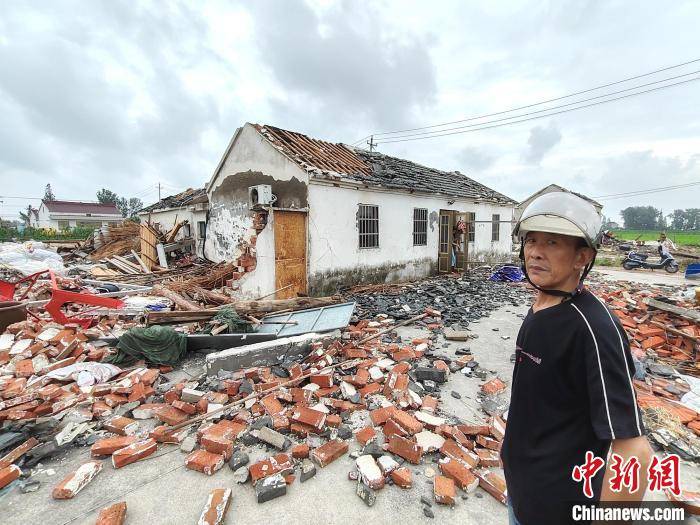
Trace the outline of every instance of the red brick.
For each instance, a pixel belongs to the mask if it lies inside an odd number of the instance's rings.
[[[184,402],[180,400],[176,400],[172,402],[172,406],[177,409],[189,415],[193,415],[197,413],[197,408],[192,404]]]
[[[228,394],[220,392],[208,392],[205,397],[210,403],[219,404],[224,404],[228,403],[229,398]]]
[[[412,477],[411,470],[406,467],[401,467],[390,472],[391,478],[395,484],[401,488],[408,489],[412,487]]]
[[[399,436],[392,436],[388,444],[387,450],[401,457],[414,464],[419,464],[423,453],[422,448],[414,442]]]
[[[423,424],[419,422],[416,418],[406,412],[400,410],[396,410],[391,418],[402,427],[409,435],[413,435],[423,430]]]
[[[296,407],[293,411],[290,419],[293,421],[314,427],[320,430],[324,426],[326,419],[326,414],[322,412],[310,408],[302,407]]]
[[[387,406],[389,407],[384,407],[373,410],[370,413],[370,417],[374,426],[379,426],[384,424],[393,415],[397,408],[393,406]]]
[[[101,510],[96,522],[95,525],[123,525],[126,516],[127,506],[126,502],[119,502]]]
[[[252,482],[254,485],[258,481],[272,475],[279,473],[283,475],[292,473],[294,466],[291,457],[287,454],[281,453],[274,456],[258,462],[250,466],[249,470]]]
[[[119,437],[104,438],[97,441],[91,446],[91,456],[96,457],[110,455],[116,451],[139,441],[138,436],[117,436]]]
[[[437,408],[438,404],[438,399],[431,396],[424,396],[422,399],[422,409],[427,412],[434,413]]]
[[[116,451],[112,455],[112,461],[114,468],[120,468],[149,456],[155,452],[157,448],[157,443],[153,438],[148,438],[132,444],[126,447]]]
[[[192,470],[198,471],[210,476],[223,467],[224,463],[224,457],[221,455],[212,453],[202,449],[197,449],[188,455],[185,460],[185,467]]]
[[[103,399],[105,403],[109,406],[113,408],[128,402],[128,398],[126,396],[114,394],[107,394]]]
[[[102,463],[98,461],[90,461],[80,466],[76,471],[72,472],[62,480],[59,484],[55,486],[52,492],[53,499],[71,499],[81,491],[102,469]]]
[[[121,416],[117,416],[108,420],[103,424],[103,428],[111,432],[124,436],[137,434],[139,427],[139,423],[132,419]]]
[[[170,427],[166,425],[161,425],[156,427],[150,432],[149,437],[159,443],[174,444],[179,444],[184,440],[188,433],[188,429],[184,428],[173,432]]]
[[[136,383],[132,388],[131,392],[128,396],[128,402],[140,401],[144,401],[146,398],[146,390],[145,386],[141,383]]]
[[[178,409],[173,406],[165,406],[154,409],[154,416],[162,422],[173,426],[182,423],[188,419],[188,414]]]
[[[276,399],[274,395],[269,395],[262,398],[260,402],[264,407],[267,413],[272,416],[277,415],[283,412],[284,408],[280,402]]]
[[[481,386],[481,390],[488,395],[498,394],[506,389],[506,384],[498,378],[494,378]]]
[[[440,450],[440,453],[449,458],[457,460],[469,467],[475,467],[478,463],[478,459],[457,444],[457,442],[452,439],[446,439]]]
[[[296,459],[303,459],[309,457],[309,445],[302,443],[304,444],[292,446],[292,457]]]
[[[385,441],[388,441],[392,436],[396,435],[407,438],[408,434],[394,419],[390,418],[384,425],[382,428],[382,431],[385,437]]]
[[[164,394],[164,399],[165,403],[172,403],[175,401],[180,399],[180,392],[173,388]]]
[[[477,435],[476,439],[476,443],[481,446],[485,448],[498,451],[500,448],[500,442],[490,437],[481,435]]]
[[[7,467],[18,459],[23,455],[40,443],[33,437],[28,438],[25,442],[6,454],[5,456],[0,459],[0,470]]]
[[[490,433],[490,427],[486,425],[457,425],[457,428],[466,435],[483,435],[488,436]]]
[[[435,501],[439,504],[443,504],[452,506],[455,504],[456,490],[454,481],[447,477],[439,475],[434,476],[434,493]]]
[[[312,460],[317,463],[320,467],[324,467],[348,452],[349,446],[347,442],[340,440],[332,440],[313,450],[310,455]]]
[[[439,461],[439,466],[442,473],[446,476],[454,480],[457,486],[461,489],[470,492],[476,488],[479,483],[477,479],[463,463],[454,459],[447,458]]]
[[[490,470],[479,469],[474,471],[474,473],[479,480],[479,485],[487,492],[503,504],[506,505],[506,484],[504,479],[495,472]]]
[[[500,457],[498,452],[488,449],[478,448],[474,450],[479,459],[479,465],[486,467],[500,467]]]
[[[202,397],[195,405],[197,409],[198,412],[203,414],[207,413],[208,409],[209,401],[205,398],[207,397]]]
[[[377,435],[373,427],[366,427],[354,433],[357,441],[364,446],[368,443],[376,440]]]
[[[5,487],[15,480],[18,479],[21,474],[21,469],[17,466],[13,464],[0,470],[0,489]]]
[[[310,382],[318,385],[322,388],[329,388],[333,386],[333,376],[330,374],[318,374],[310,376]]]
[[[220,488],[212,490],[209,495],[198,522],[198,525],[223,525],[230,504],[232,491],[228,488]]]

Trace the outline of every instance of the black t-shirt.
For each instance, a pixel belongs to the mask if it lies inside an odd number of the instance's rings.
[[[571,523],[571,502],[591,503],[599,501],[605,468],[601,468],[593,480],[593,500],[583,496],[583,483],[572,480],[573,467],[584,463],[586,450],[605,460],[612,440],[642,436],[644,430],[632,383],[634,368],[627,337],[618,319],[603,302],[585,289],[569,301],[535,312],[531,309],[523,322],[517,338],[516,361],[513,374],[511,400],[501,455],[504,466],[508,494],[516,517],[522,525],[559,525]]]

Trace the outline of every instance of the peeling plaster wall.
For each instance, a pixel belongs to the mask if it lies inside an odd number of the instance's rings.
[[[207,258],[215,262],[235,260],[241,254],[240,244],[247,243],[254,234],[252,213],[248,205],[248,187],[268,183],[277,199],[273,207],[300,209],[308,207],[308,175],[275,148],[250,125],[246,124],[239,130],[221,167],[208,186],[209,210],[209,219],[204,253]],[[273,213],[268,215],[268,224],[258,236],[256,246],[257,265],[254,271],[244,276],[240,282],[241,291],[250,296],[273,292],[275,283]],[[258,289],[263,293],[257,294]]]
[[[203,256],[203,247],[204,239],[199,237],[198,222],[206,222],[206,211],[189,209],[188,207],[174,209],[158,210],[148,213],[138,214],[142,222],[147,222],[150,216],[150,222],[159,224],[161,231],[166,232],[172,229],[176,223],[186,219],[189,223],[192,237],[195,241],[196,255]],[[184,230],[181,228],[175,238],[176,241],[184,238]]]
[[[387,282],[420,278],[436,272],[439,234],[438,217],[441,209],[476,213],[476,220],[491,220],[492,213],[501,213],[501,220],[510,220],[513,206],[498,206],[458,200],[450,206],[446,197],[414,195],[340,187],[333,187],[312,182],[309,187],[309,287],[312,294],[327,293],[340,287],[363,282]],[[469,243],[470,260],[478,260],[480,254],[504,258],[510,255],[511,246],[510,225],[504,222],[500,226],[500,241],[491,243],[491,223],[477,223],[474,243]],[[359,249],[357,217],[359,204],[379,205],[379,248]],[[427,246],[413,246],[413,208],[428,208]]]

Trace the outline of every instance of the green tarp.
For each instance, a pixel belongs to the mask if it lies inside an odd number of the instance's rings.
[[[129,364],[135,361],[142,359],[150,363],[161,365],[174,365],[185,355],[187,346],[187,336],[166,326],[157,325],[149,327],[135,327],[120,337],[117,346],[118,352],[105,361],[119,365]]]

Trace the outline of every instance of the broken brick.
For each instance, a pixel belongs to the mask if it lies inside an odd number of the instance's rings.
[[[348,451],[349,447],[348,443],[338,439],[329,441],[320,447],[313,450],[310,455],[311,459],[321,467],[324,467],[340,457]]]
[[[500,502],[505,505],[507,501],[507,493],[505,479],[495,472],[490,470],[479,469],[474,471],[474,473],[479,480],[479,485],[487,492]]]
[[[174,426],[185,422],[188,418],[188,414],[172,406],[167,405],[154,409],[154,416],[162,422]]]
[[[333,386],[333,376],[330,374],[318,374],[310,376],[310,382],[318,385],[322,388],[329,388]]]
[[[506,389],[505,383],[498,378],[495,378],[483,384],[481,387],[481,391],[488,395],[494,395],[500,393]]]
[[[155,452],[157,448],[157,443],[153,438],[148,438],[134,443],[116,451],[112,455],[112,463],[115,468],[121,468],[127,465],[138,461],[149,456]]]
[[[392,406],[384,407],[373,410],[369,414],[373,424],[375,426],[383,425],[393,414],[396,410],[396,407]]]
[[[29,451],[40,443],[33,437],[31,437],[22,444],[17,447],[9,452],[3,457],[0,460],[0,470],[7,467]]]
[[[293,447],[291,451],[292,455],[295,459],[303,459],[309,457],[309,452],[310,448],[308,444],[300,444]]]
[[[249,469],[252,482],[254,485],[260,480],[278,473],[284,475],[293,472],[294,465],[289,455],[285,453],[281,453],[251,465]]]
[[[478,480],[466,466],[461,462],[451,458],[445,458],[439,462],[439,467],[442,473],[453,480],[459,488],[467,492],[470,492],[476,489],[479,484]]]
[[[410,489],[412,486],[412,477],[411,470],[406,467],[401,467],[391,471],[390,476],[394,483],[401,488]]]
[[[127,506],[126,502],[120,502],[102,509],[99,514],[98,518],[95,525],[123,525],[126,516]]]
[[[439,475],[434,476],[434,495],[435,501],[439,504],[443,504],[452,506],[455,504],[456,490],[454,481],[450,478]]]
[[[356,460],[356,467],[363,482],[371,489],[378,490],[384,487],[385,481],[383,474],[372,455],[360,455]]]
[[[443,455],[461,462],[470,468],[474,467],[479,463],[479,459],[476,455],[461,447],[457,442],[452,439],[446,439],[445,442],[440,449],[440,453]]]
[[[500,442],[490,437],[481,435],[477,435],[476,439],[476,443],[481,446],[488,449],[495,450],[500,450],[501,444]]]
[[[225,516],[228,510],[230,504],[232,491],[228,488],[224,489],[220,488],[212,491],[209,495],[206,503],[203,509],[197,525],[222,525],[225,520]]]
[[[314,409],[303,407],[298,407],[293,410],[290,420],[314,427],[318,429],[322,429],[326,420],[326,414]]]
[[[390,418],[384,425],[382,428],[382,431],[387,441],[391,437],[395,435],[406,437],[409,435],[395,420]]]
[[[224,463],[224,457],[221,455],[209,452],[203,449],[197,449],[188,455],[185,460],[185,465],[187,469],[198,471],[210,476],[223,467]]]
[[[136,436],[119,436],[115,437],[100,439],[93,444],[91,448],[91,456],[96,457],[110,455],[116,451],[132,444],[140,439]]]
[[[501,463],[499,453],[493,450],[479,448],[474,450],[479,459],[479,465],[486,467],[500,467]]]
[[[193,415],[197,413],[197,409],[195,405],[179,400],[172,401],[172,406],[177,409],[189,415]]]
[[[16,465],[13,464],[0,470],[0,489],[5,487],[17,479],[18,479],[21,474],[21,469]]]
[[[376,440],[377,435],[373,427],[366,427],[354,433],[357,441],[364,446],[366,444]]]
[[[391,418],[402,427],[409,435],[413,435],[423,430],[423,425],[417,419],[406,412],[400,410],[396,410]]]
[[[102,463],[98,461],[89,461],[81,466],[75,471],[66,476],[59,484],[55,486],[52,492],[53,499],[71,499],[83,489],[102,469]]]
[[[423,453],[422,448],[414,442],[399,436],[392,436],[388,444],[387,450],[401,457],[414,464],[419,464]]]
[[[139,423],[132,419],[121,416],[117,416],[108,420],[103,424],[103,428],[111,432],[124,436],[133,435],[137,433],[139,429]]]

